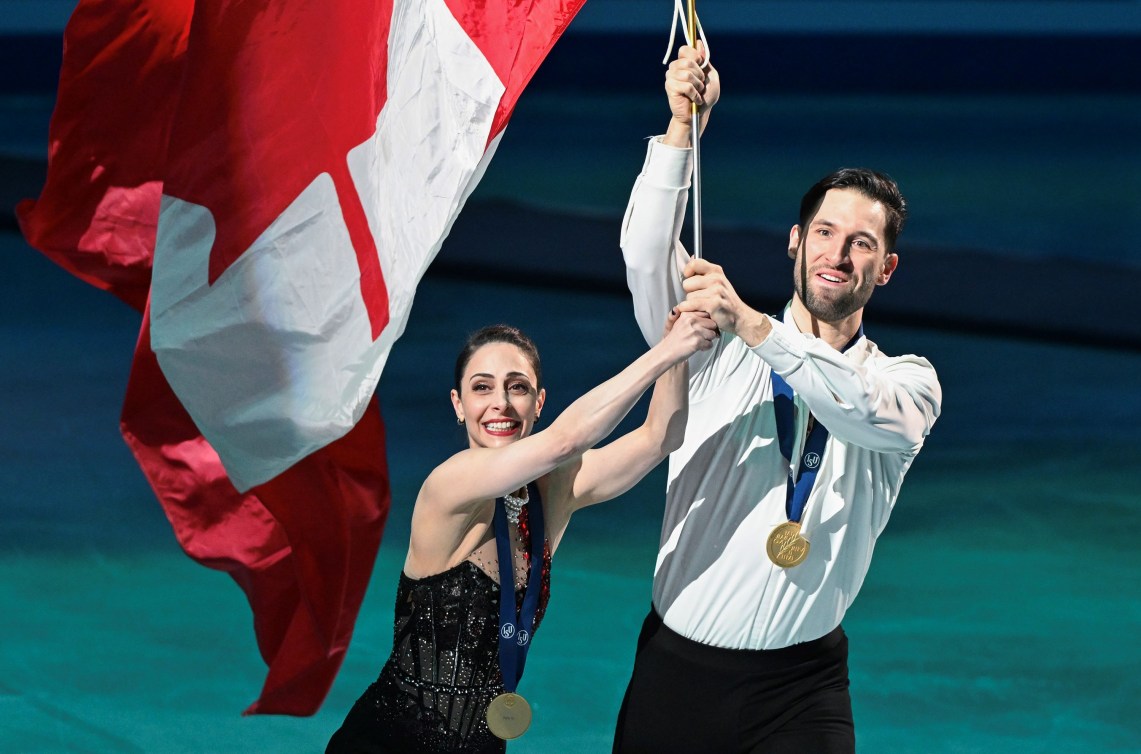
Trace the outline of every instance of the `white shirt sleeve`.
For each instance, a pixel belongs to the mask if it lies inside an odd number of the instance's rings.
[[[775,369],[804,401],[815,416],[836,437],[857,446],[880,452],[917,453],[941,410],[941,388],[935,370],[928,360],[914,355],[886,358],[874,348],[861,350],[857,356],[842,354],[819,339],[801,332],[794,327],[770,317],[773,329],[769,336],[751,350]]]
[[[681,285],[681,270],[690,258],[679,239],[688,199],[691,171],[691,150],[674,148],[663,144],[655,137],[649,141],[645,163],[634,185],[622,225],[620,244],[627,269],[628,285],[632,294],[636,319],[643,335],[649,345],[655,345],[661,338],[668,313],[685,295]]]

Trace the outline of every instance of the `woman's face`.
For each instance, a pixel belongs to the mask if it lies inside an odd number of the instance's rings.
[[[500,447],[529,435],[545,401],[545,391],[537,388],[535,371],[523,351],[511,344],[498,342],[484,345],[475,351],[464,368],[460,393],[452,389],[451,396],[457,418],[464,420],[470,447]]]

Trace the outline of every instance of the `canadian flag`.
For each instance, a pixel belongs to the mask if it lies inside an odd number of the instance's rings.
[[[404,329],[417,285],[481,175],[523,88],[584,0],[81,0],[67,27],[58,100],[50,129],[49,170],[42,196],[17,207],[26,239],[63,267],[145,311],[122,415],[121,428],[188,555],[231,574],[250,600],[258,643],[269,670],[261,695],[247,713],[311,714],[320,706],[342,661],[372,568],[389,504],[382,426],[374,392],[390,349]]]

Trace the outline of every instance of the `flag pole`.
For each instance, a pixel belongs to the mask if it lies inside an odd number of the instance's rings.
[[[701,208],[700,127],[699,106],[694,101],[691,105],[691,138],[693,157],[693,175],[692,179],[693,201],[693,251],[695,258],[702,259],[702,215]],[[695,48],[698,39],[696,9],[696,0],[688,0],[688,17],[689,45]]]

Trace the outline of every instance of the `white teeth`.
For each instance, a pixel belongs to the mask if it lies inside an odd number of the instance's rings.
[[[497,422],[490,422],[485,425],[489,430],[496,431],[504,431],[512,429],[516,426],[516,422],[504,421]]]
[[[842,282],[840,278],[822,273],[821,277],[828,281],[837,283]]]

